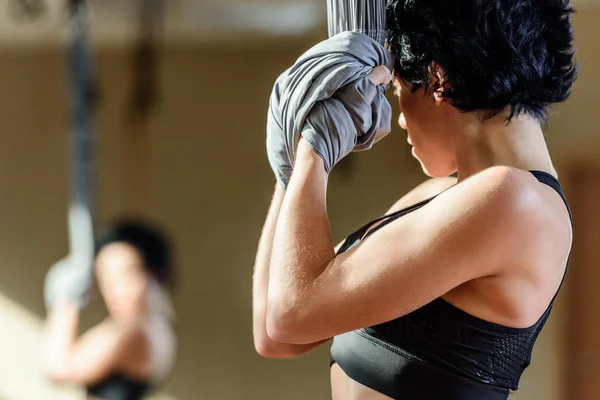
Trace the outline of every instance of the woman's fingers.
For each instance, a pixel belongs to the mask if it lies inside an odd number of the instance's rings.
[[[379,85],[388,84],[391,80],[391,73],[389,69],[384,65],[380,65],[373,68],[371,72],[368,77],[375,85]]]

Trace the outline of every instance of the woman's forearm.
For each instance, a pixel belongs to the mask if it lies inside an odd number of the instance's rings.
[[[264,356],[271,356],[273,344],[266,333],[266,322],[267,302],[269,279],[269,269],[272,249],[277,221],[286,190],[278,183],[276,185],[274,193],[263,228],[259,243],[255,261],[253,280],[253,331],[255,347],[258,353]]]
[[[327,176],[321,158],[313,152],[306,142],[301,140],[298,149],[298,154],[293,175],[280,211],[274,242],[270,275],[269,298],[270,306],[267,318],[267,327],[271,336],[277,339],[289,324],[297,326],[292,320],[298,315],[303,315],[307,307],[318,303],[311,292],[315,290],[318,278],[322,275],[326,268],[336,256],[326,209],[326,194]]]
[[[266,327],[266,320],[268,305],[268,293],[271,258],[277,222],[285,194],[285,189],[279,184],[277,184],[259,242],[255,263],[253,282],[253,331],[255,348],[258,353],[264,357],[279,358],[289,358],[301,355],[315,348],[323,342],[304,345],[297,345],[275,342],[269,337]]]
[[[79,316],[79,310],[76,304],[71,302],[65,302],[58,305],[51,310],[46,323],[43,347],[42,352],[42,363],[44,371],[51,379],[59,381],[64,374],[67,367],[71,351],[76,340],[78,332]]]

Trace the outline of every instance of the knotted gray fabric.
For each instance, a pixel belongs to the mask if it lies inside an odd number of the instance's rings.
[[[377,42],[363,33],[343,32],[316,45],[301,56],[293,66],[281,74],[276,81],[270,98],[267,125],[267,153],[270,164],[279,182],[287,187],[293,168],[297,144],[302,136],[323,160],[328,174],[335,164],[352,151],[368,150],[375,143],[391,131],[391,107],[385,96],[385,85],[374,85],[367,76],[375,66],[384,65],[391,71],[394,63],[393,55]]]

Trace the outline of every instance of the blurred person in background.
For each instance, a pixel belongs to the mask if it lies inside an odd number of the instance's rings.
[[[45,294],[49,310],[47,319],[43,352],[43,368],[47,376],[55,383],[85,386],[89,399],[114,400],[135,400],[143,398],[164,381],[172,369],[176,348],[176,336],[174,330],[174,315],[169,292],[173,285],[174,273],[170,242],[160,229],[144,221],[133,219],[121,219],[106,228],[97,239],[95,263],[93,270],[98,287],[109,314],[106,319],[82,335],[78,335],[79,317],[81,309],[89,300],[93,279],[72,257],[65,258],[51,268],[46,279]]]

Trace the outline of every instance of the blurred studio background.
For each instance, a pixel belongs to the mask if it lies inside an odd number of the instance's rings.
[[[169,228],[175,240],[180,281],[174,296],[179,344],[175,368],[158,400],[329,399],[328,345],[297,360],[262,360],[253,349],[251,322],[251,280],[255,251],[275,181],[265,155],[265,128],[268,97],[275,78],[310,46],[327,37],[325,0],[93,0],[92,31],[98,74],[99,104],[95,127],[98,138],[98,202],[100,221],[131,210],[151,217]],[[67,140],[68,128],[65,53],[64,0],[0,0],[0,400],[80,399],[82,395],[77,389],[52,386],[39,371],[39,347],[45,310],[41,291],[48,266],[67,252]],[[574,18],[580,77],[568,102],[556,109],[547,128],[547,139],[575,216],[575,244],[566,286],[534,351],[532,366],[527,370],[514,400],[596,400],[600,389],[600,274],[600,245],[594,235],[600,224],[600,139],[597,110],[600,99],[600,45],[600,0],[573,0],[578,12]],[[381,213],[408,190],[425,179],[417,162],[411,158],[405,135],[396,125],[393,134],[371,151],[352,156],[333,171],[329,194],[329,211],[336,240]],[[84,327],[98,321],[106,313],[98,298],[84,316]]]

